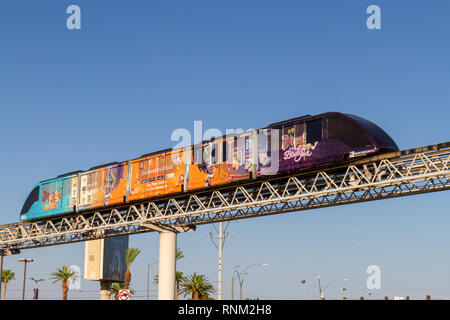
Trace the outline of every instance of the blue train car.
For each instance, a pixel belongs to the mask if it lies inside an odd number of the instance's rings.
[[[74,211],[74,205],[76,204],[77,190],[77,175],[70,174],[72,175],[63,175],[53,179],[42,181],[34,187],[24,204],[24,205],[21,211],[20,220],[26,220],[35,219],[58,215]]]

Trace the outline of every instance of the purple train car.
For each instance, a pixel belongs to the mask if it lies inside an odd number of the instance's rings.
[[[335,112],[329,112],[313,116],[309,115],[271,124],[265,129],[260,130],[259,134],[258,163],[257,175],[268,175],[306,168],[356,159],[380,153],[399,151],[397,145],[387,133],[370,121],[354,115]],[[278,129],[278,148],[274,148],[270,145],[274,140],[270,135],[274,133],[274,129]],[[278,157],[272,157],[270,150],[278,150]],[[272,164],[273,160],[277,162],[278,166]]]

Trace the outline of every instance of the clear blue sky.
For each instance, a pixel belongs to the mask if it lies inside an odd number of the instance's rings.
[[[71,0],[21,1],[3,0],[0,4],[0,139],[2,178],[0,182],[0,224],[16,222],[25,199],[35,183],[59,174],[109,162],[129,159],[145,153],[173,146],[170,137],[175,128],[193,129],[193,120],[202,120],[205,128],[258,128],[272,122],[302,115],[334,111],[353,113],[373,121],[386,130],[402,149],[449,141],[450,61],[450,1],[389,1],[267,0],[115,1],[89,1]],[[450,298],[450,276],[448,192],[437,193],[231,222],[224,250],[224,298],[231,298],[231,278],[234,264],[268,263],[269,267],[251,269],[244,283],[244,297],[268,299],[303,299],[302,279],[307,280],[307,297],[318,299],[316,274],[321,271],[323,283],[346,276],[348,281],[334,283],[327,291],[327,297],[343,297],[340,288],[347,287],[349,298],[366,295],[366,268],[373,263],[381,267],[383,289],[372,291],[376,297],[408,295],[419,298],[428,295]],[[184,273],[205,273],[214,283],[217,279],[217,251],[207,235],[214,227],[205,224],[192,233],[178,235],[178,245],[186,255],[177,266]],[[48,279],[51,271],[64,264],[84,265],[84,243],[23,250],[22,256],[35,258],[28,270],[28,275]],[[132,267],[132,286],[137,292],[137,298],[145,298],[147,263],[158,259],[158,234],[148,233],[130,237],[130,245],[143,250]],[[16,271],[16,279],[8,285],[8,298],[21,298],[22,268],[15,257],[5,259],[4,268]],[[373,3],[381,7],[381,30],[368,30],[366,8]],[[83,292],[71,291],[68,298],[98,298],[99,283],[82,280]],[[81,7],[81,30],[68,30],[66,9],[71,3]],[[41,298],[61,298],[60,286],[47,281],[41,285]],[[27,299],[32,297],[32,282],[28,281]],[[152,284],[152,298],[156,298],[156,287]]]

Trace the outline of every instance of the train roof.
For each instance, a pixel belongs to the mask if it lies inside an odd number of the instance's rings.
[[[62,174],[57,176],[56,178],[60,178],[73,175],[83,172],[85,171],[81,170],[76,170],[78,171],[73,171],[68,173]]]
[[[168,152],[172,150],[171,148],[166,148],[168,149],[164,149],[157,151],[153,152],[141,155],[141,156],[134,159],[133,160],[142,158],[149,157],[154,155],[161,154]]]
[[[277,122],[272,123],[266,127],[272,127],[281,125],[289,123],[293,121],[298,121],[307,119],[314,116],[307,114],[309,115],[305,115],[298,117],[292,118],[290,119]]]
[[[88,170],[86,171],[96,170],[104,167],[108,167],[113,165],[117,165],[120,163],[118,162],[111,162],[109,163],[108,163],[97,166],[92,167]]]

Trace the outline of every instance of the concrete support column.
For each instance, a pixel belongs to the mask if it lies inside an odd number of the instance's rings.
[[[100,300],[110,300],[110,292],[111,282],[107,281],[100,281]]]
[[[159,254],[159,272],[158,295],[158,300],[174,300],[175,298],[176,255],[176,245],[177,233],[170,231],[162,231],[158,234],[160,235]]]

